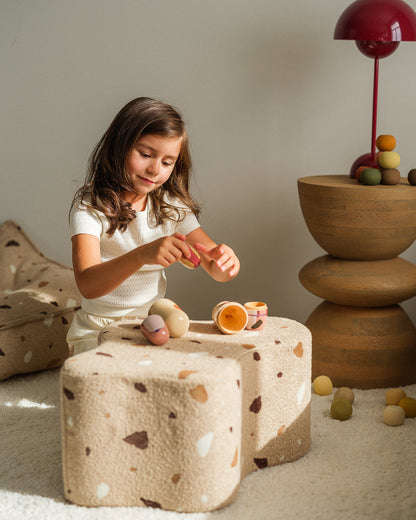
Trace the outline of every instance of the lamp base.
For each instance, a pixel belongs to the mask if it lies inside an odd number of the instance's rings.
[[[365,153],[357,158],[353,163],[350,169],[350,173],[349,174],[351,178],[355,178],[355,173],[358,167],[363,166],[365,166],[371,168],[378,168],[378,166],[375,160],[375,158],[374,154],[370,153]]]

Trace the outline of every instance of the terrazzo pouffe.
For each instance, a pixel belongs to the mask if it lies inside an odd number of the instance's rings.
[[[67,499],[79,505],[90,506],[144,506],[186,512],[210,511],[231,503],[236,495],[241,479],[252,471],[295,460],[307,452],[310,446],[311,336],[307,327],[289,319],[270,317],[263,331],[246,331],[230,336],[222,335],[212,322],[192,321],[188,332],[181,338],[171,339],[163,346],[150,346],[140,331],[140,323],[125,318],[101,332],[98,348],[67,359],[61,370],[61,406],[64,492]]]
[[[21,228],[14,222],[10,220],[0,225],[0,381],[17,374],[22,374],[59,367],[71,353],[66,340],[66,334],[76,309],[80,304],[80,295],[75,283],[72,269],[46,257],[40,252]]]

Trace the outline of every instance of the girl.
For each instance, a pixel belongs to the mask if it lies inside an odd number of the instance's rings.
[[[85,184],[75,195],[70,212],[70,227],[75,280],[83,298],[81,308],[75,316],[66,339],[78,352],[96,346],[100,330],[115,320],[127,315],[144,318],[153,302],[165,296],[166,280],[164,269],[183,257],[190,258],[190,252],[186,241],[201,253],[201,265],[215,280],[223,282],[234,278],[239,272],[239,261],[232,249],[224,244],[217,245],[201,228],[197,219],[199,208],[189,194],[189,180],[191,161],[186,132],[182,118],[172,106],[149,98],[141,97],[131,101],[121,109],[93,151]]]

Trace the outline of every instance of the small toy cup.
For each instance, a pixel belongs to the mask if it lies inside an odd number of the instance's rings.
[[[246,309],[240,304],[236,302],[224,301],[217,304],[213,310],[212,314],[212,318],[217,327],[225,334],[234,334],[240,332],[247,326],[248,316]]]
[[[265,326],[268,310],[266,303],[262,302],[246,302],[244,305],[248,315],[248,321],[246,325],[246,329],[251,330],[262,330]]]

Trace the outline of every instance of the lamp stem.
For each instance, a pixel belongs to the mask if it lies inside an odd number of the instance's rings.
[[[377,55],[374,60],[374,71],[373,94],[373,102],[372,125],[372,130],[371,149],[371,153],[373,160],[376,152],[376,135],[377,113],[378,86],[379,59]]]

